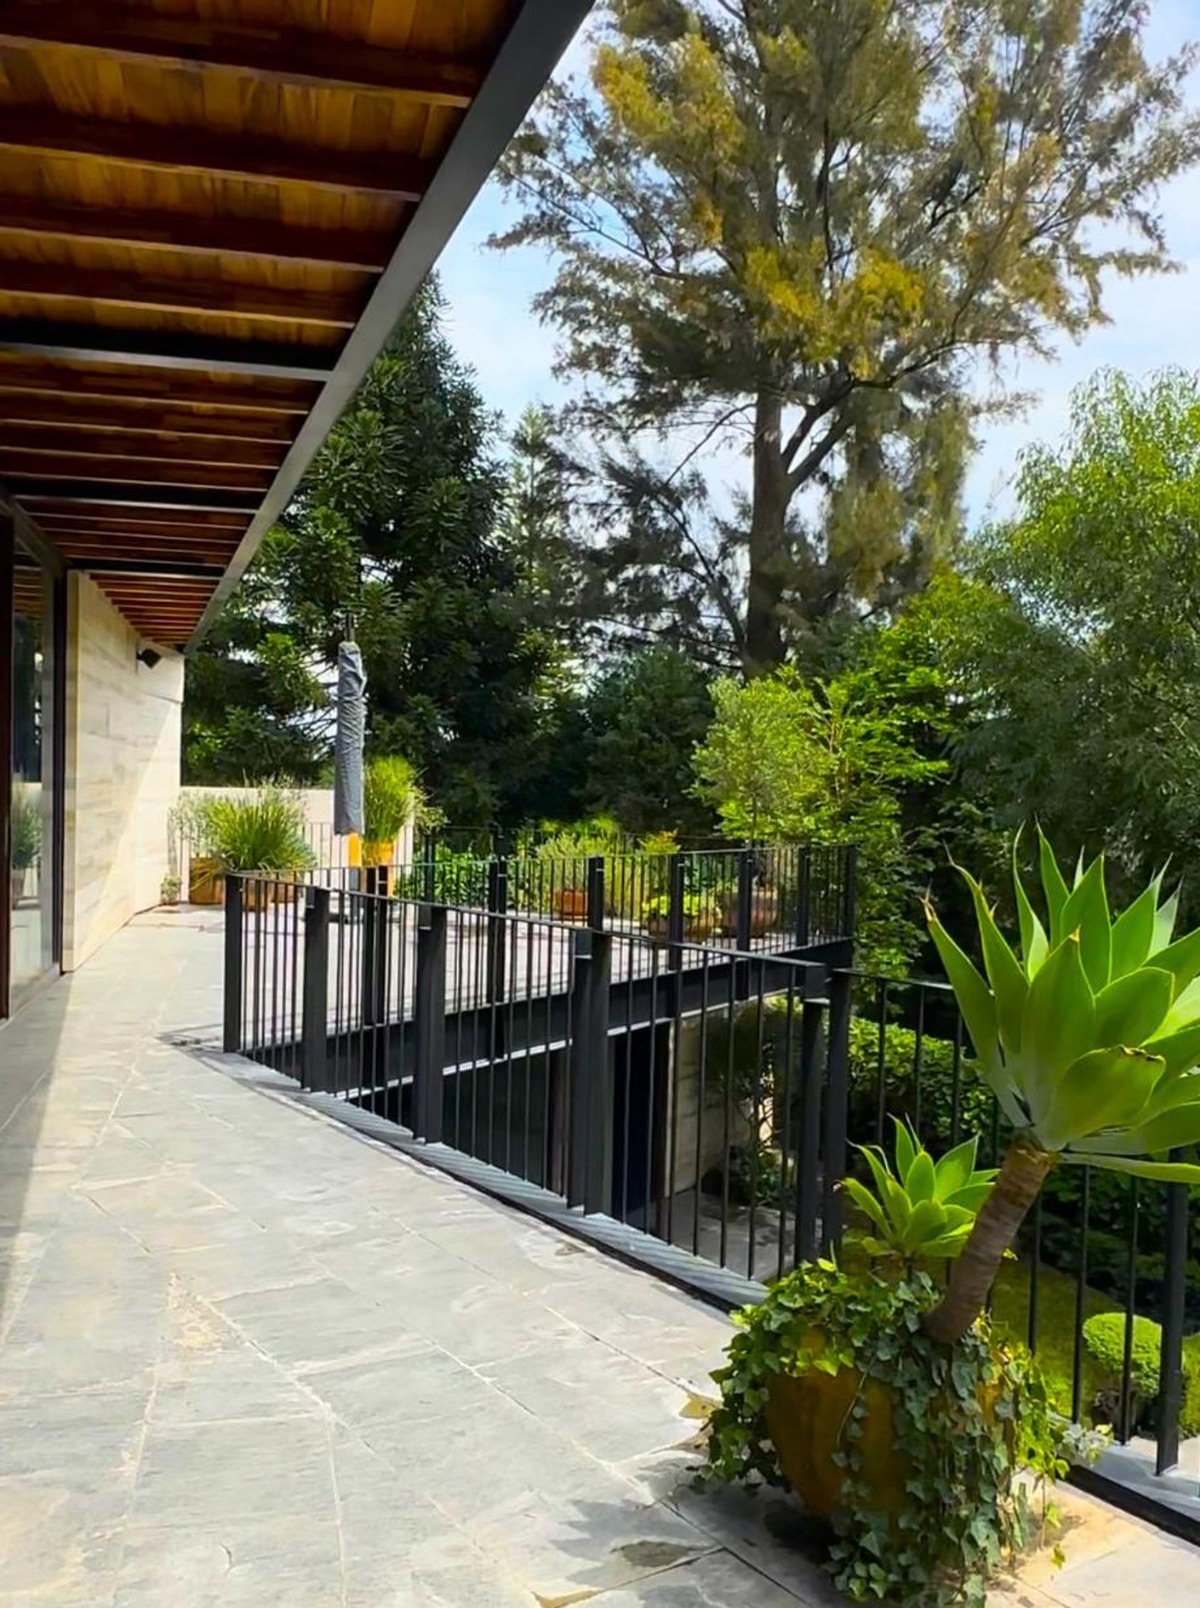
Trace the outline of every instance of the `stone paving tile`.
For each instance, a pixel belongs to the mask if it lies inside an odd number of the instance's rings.
[[[68,983],[49,991],[0,1036],[0,1608],[545,1608],[586,1601],[612,1608],[833,1608],[837,1596],[798,1543],[790,1504],[692,1488],[698,1408],[729,1332],[724,1318],[651,1279],[191,1057],[159,1036],[171,1026],[217,1020],[220,925],[185,922],[132,926]],[[993,1599],[996,1608],[1151,1608],[1200,1598],[1194,1554],[1089,1504],[1090,1526],[1057,1576],[1039,1562]]]

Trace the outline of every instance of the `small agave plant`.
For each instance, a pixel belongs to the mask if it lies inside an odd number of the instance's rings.
[[[1069,886],[1049,844],[1039,831],[1039,865],[1044,917],[1034,907],[1021,879],[1014,849],[1013,881],[1020,926],[1019,945],[1005,940],[979,883],[964,872],[973,899],[984,968],[982,974],[927,907],[929,925],[985,1076],[1015,1132],[993,1186],[951,1271],[944,1298],[926,1317],[927,1333],[949,1343],[961,1338],[982,1308],[1002,1260],[1049,1171],[1058,1163],[1087,1164],[1160,1181],[1200,1183],[1200,1167],[1170,1160],[1172,1150],[1200,1143],[1200,929],[1175,938],[1179,894],[1164,897],[1162,875],[1116,916],[1108,905],[1103,858],[1078,866]]]
[[[978,1135],[949,1151],[936,1163],[906,1123],[894,1118],[894,1165],[879,1146],[858,1146],[872,1172],[877,1191],[848,1176],[842,1187],[875,1230],[861,1234],[858,1241],[872,1257],[899,1257],[905,1261],[953,1259],[964,1250],[977,1215],[989,1195],[997,1170],[975,1168]]]

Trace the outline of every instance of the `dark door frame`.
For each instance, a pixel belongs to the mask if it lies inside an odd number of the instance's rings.
[[[10,1015],[11,929],[11,835],[14,599],[15,540],[13,518],[7,510],[0,508],[0,1021]]]

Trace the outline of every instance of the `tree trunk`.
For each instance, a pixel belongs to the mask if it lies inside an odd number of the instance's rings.
[[[984,1307],[1003,1259],[1042,1186],[1043,1181],[1058,1159],[1056,1153],[1044,1150],[1028,1138],[1019,1134],[1008,1150],[992,1190],[978,1216],[962,1255],[953,1263],[946,1291],[940,1304],[925,1315],[924,1330],[931,1338],[950,1345],[962,1338]]]
[[[763,389],[757,397],[753,454],[752,506],[748,558],[748,587],[744,666],[748,676],[769,673],[784,661],[785,651],[781,614],[787,569],[786,520],[789,503],[788,475],[782,448],[782,403],[777,394]]]

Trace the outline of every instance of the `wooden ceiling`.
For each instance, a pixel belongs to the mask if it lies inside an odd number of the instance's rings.
[[[49,0],[0,0],[0,487],[70,566],[89,570],[141,635],[170,646],[194,643],[271,525],[590,6],[585,0]]]

